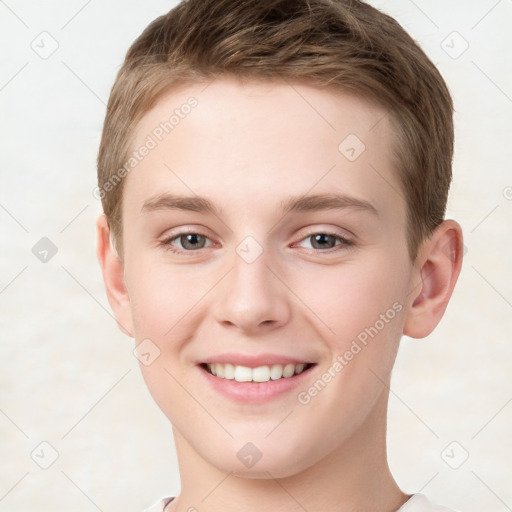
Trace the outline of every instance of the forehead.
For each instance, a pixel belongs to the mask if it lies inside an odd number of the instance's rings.
[[[143,118],[136,129],[131,150],[140,152],[145,145],[149,149],[126,178],[123,211],[134,206],[140,210],[149,197],[165,192],[190,196],[195,195],[221,199],[220,207],[242,208],[248,213],[264,206],[267,210],[281,206],[283,198],[308,193],[330,192],[350,195],[394,211],[403,210],[405,206],[394,171],[393,144],[393,131],[389,117],[384,108],[346,92],[332,89],[322,89],[300,82],[242,82],[224,77],[209,84],[191,84],[170,90]]]

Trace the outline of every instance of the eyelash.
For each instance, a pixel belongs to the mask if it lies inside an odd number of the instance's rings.
[[[336,252],[340,250],[347,249],[355,245],[355,242],[338,234],[327,231],[312,231],[300,240],[303,241],[315,235],[324,235],[333,237],[341,242],[340,244],[326,250],[318,249],[310,249],[318,253],[323,254]],[[208,237],[196,231],[190,231],[182,231],[172,236],[165,239],[158,244],[163,247],[163,248],[177,254],[194,253],[199,251],[197,250],[176,249],[170,243],[183,236],[190,234],[198,235],[208,239]]]

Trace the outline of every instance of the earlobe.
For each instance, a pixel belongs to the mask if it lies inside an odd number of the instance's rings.
[[[123,333],[133,338],[133,325],[131,313],[130,302],[124,279],[124,265],[114,248],[111,239],[109,226],[105,214],[101,214],[98,218],[96,223],[97,235],[97,256],[101,269],[105,286],[107,297],[119,327]]]
[[[445,311],[461,270],[463,251],[463,239],[462,230],[459,224],[452,220],[446,220],[438,226],[432,235],[425,243],[419,253],[417,261],[419,270],[420,283],[415,287],[411,296],[414,297],[408,311],[404,325],[403,334],[413,338],[423,338],[429,335],[439,323]]]

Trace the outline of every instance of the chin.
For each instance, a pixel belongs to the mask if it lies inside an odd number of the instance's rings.
[[[214,453],[203,454],[203,458],[222,472],[229,473],[241,478],[256,479],[284,478],[293,476],[309,468],[316,461],[309,457],[305,457],[303,448],[299,451],[297,447],[274,447],[269,444],[260,450],[253,445],[248,443],[241,448],[237,442],[235,447],[224,447]],[[300,457],[296,456],[300,453]]]

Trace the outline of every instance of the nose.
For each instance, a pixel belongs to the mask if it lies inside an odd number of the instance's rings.
[[[276,265],[266,259],[266,255],[264,251],[256,260],[251,262],[236,254],[233,260],[233,268],[222,281],[219,293],[214,308],[214,313],[217,321],[225,327],[238,329],[248,334],[279,327],[287,323],[290,317],[290,292],[276,268]]]

